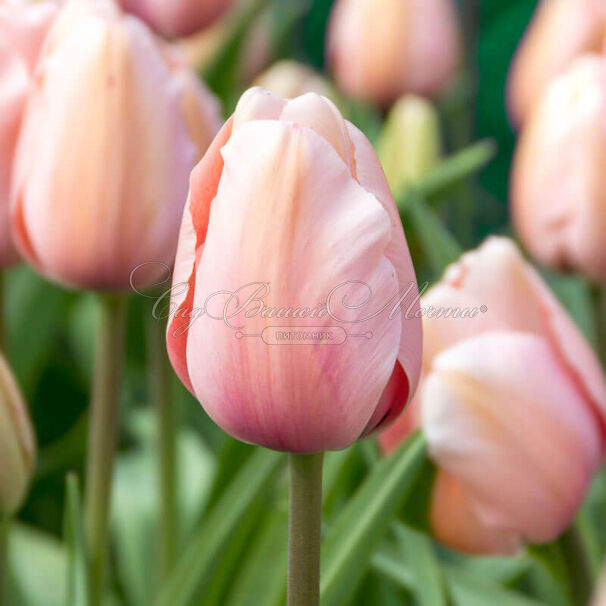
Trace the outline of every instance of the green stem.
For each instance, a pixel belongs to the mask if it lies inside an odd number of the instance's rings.
[[[0,521],[0,606],[9,606],[8,593],[8,581],[9,577],[8,564],[8,540],[9,520],[3,517]]]
[[[288,600],[288,606],[319,606],[319,600],[322,497],[322,475],[323,453],[308,455],[291,454],[289,458],[290,472],[290,510],[289,543]]]
[[[159,567],[161,578],[165,579],[169,574],[174,563],[177,541],[177,503],[176,498],[177,488],[176,439],[176,414],[175,405],[171,397],[171,379],[172,375],[166,349],[165,323],[151,316],[150,317],[148,336],[150,346],[149,373],[149,394],[157,414],[158,466],[160,493],[159,548]]]
[[[580,531],[576,524],[573,524],[562,536],[559,540],[568,572],[572,600],[575,606],[586,606],[589,602],[591,597],[594,581],[592,568],[590,558]]]
[[[0,349],[6,356],[7,343],[6,316],[5,283],[5,273],[0,271]]]
[[[119,422],[124,343],[126,300],[122,297],[110,295],[99,295],[98,300],[100,313],[94,367],[91,408],[89,422],[89,435],[85,503],[85,528],[91,564],[91,606],[99,606],[102,600],[104,585],[105,567],[109,542],[108,537],[113,467]]]

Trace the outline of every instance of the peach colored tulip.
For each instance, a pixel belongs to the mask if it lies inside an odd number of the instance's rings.
[[[25,404],[11,371],[4,358],[0,354],[0,467],[2,471],[0,475],[0,517],[10,516],[16,512],[22,503],[32,475],[36,455],[35,440]]]
[[[564,71],[577,57],[585,53],[601,51],[606,38],[606,7],[601,0],[542,0],[515,57],[508,83],[508,106],[511,119],[514,124],[519,126],[528,118],[533,107],[552,78]]]
[[[592,349],[534,270],[523,259],[513,244],[505,238],[490,238],[479,250],[464,255],[460,261],[448,269],[442,281],[423,297],[425,345],[422,382],[416,414],[421,416],[431,455],[440,469],[432,497],[431,518],[435,536],[453,548],[474,553],[512,553],[525,542],[549,542],[559,535],[572,520],[603,457],[606,420],[606,382]],[[396,442],[398,429],[395,425],[381,437],[388,448]],[[470,310],[472,317],[457,317],[456,311]]]
[[[408,318],[385,307],[402,290],[415,300],[416,286],[414,271],[395,204],[375,153],[367,139],[327,99],[312,93],[288,101],[256,87],[243,95],[232,118],[225,125],[192,175],[190,195],[184,215],[176,262],[167,339],[170,358],[177,373],[216,423],[236,438],[279,450],[310,452],[344,448],[395,419],[415,390],[421,359],[421,323],[416,317]]]
[[[591,606],[606,606],[606,566],[602,572],[601,578],[598,583],[596,588],[595,593],[591,602]]]
[[[606,104],[606,61],[597,55],[590,55],[578,59],[567,71],[552,82],[527,121],[518,145],[513,166],[511,191],[513,222],[523,242],[537,260],[556,269],[573,270],[599,281],[606,280],[606,248],[603,243],[606,230]]]
[[[313,92],[329,98],[334,102],[338,101],[336,91],[328,81],[309,67],[292,60],[282,60],[271,66],[256,79],[255,85],[262,87],[281,97],[288,98],[294,98],[309,92]]]
[[[451,0],[337,0],[331,17],[328,40],[329,60],[337,82],[347,94],[387,106],[403,94],[410,93],[433,96],[441,94],[452,79],[460,63],[461,49],[460,35],[455,3]]]
[[[131,272],[141,263],[173,263],[180,219],[187,194],[188,175],[218,124],[218,117],[206,106],[213,103],[175,59],[135,17],[124,16],[112,0],[72,0],[65,5],[50,32],[25,117],[16,160],[13,195],[12,220],[15,240],[23,256],[41,273],[54,280],[77,287],[120,290],[129,288]],[[140,286],[155,279],[162,270],[159,265],[148,265],[148,272],[139,272]]]
[[[223,14],[231,5],[234,0],[119,0],[125,10],[139,17],[147,23],[156,31],[166,37],[173,37],[189,35],[209,25]]]
[[[0,267],[5,267],[15,263],[18,257],[10,232],[9,202],[13,161],[17,140],[33,72],[44,37],[56,13],[56,6],[50,2],[42,2],[37,4],[0,4]]]

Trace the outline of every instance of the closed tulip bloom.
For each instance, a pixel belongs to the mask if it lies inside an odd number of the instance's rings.
[[[205,94],[195,90],[198,85],[138,19],[123,14],[112,0],[72,0],[65,5],[49,34],[25,116],[15,166],[12,208],[13,235],[21,253],[39,272],[53,280],[77,287],[120,290],[129,288],[131,272],[142,263],[157,263],[137,275],[140,287],[152,281],[163,271],[159,263],[171,264],[175,254],[180,218],[187,195],[189,173],[201,154],[204,136],[207,142],[218,127],[216,116],[203,130]]]
[[[391,109],[380,136],[377,147],[377,152],[383,166],[391,189],[397,194],[426,175],[440,160],[442,144],[438,112],[428,100],[412,95],[408,95],[401,98]]]
[[[423,299],[425,348],[419,412],[431,455],[439,470],[433,491],[430,514],[433,530],[437,538],[452,548],[471,553],[511,554],[525,543],[551,542],[570,524],[603,457],[606,407],[606,381],[593,351],[536,272],[523,259],[513,244],[505,238],[491,238],[476,251],[466,254]]]
[[[603,243],[606,230],[606,177],[604,170],[606,159],[606,130],[604,112],[606,105],[606,62],[597,54],[578,59],[566,72],[551,83],[526,124],[518,145],[513,166],[511,194],[513,222],[522,240],[534,257],[542,263],[559,270],[574,270],[600,282],[606,279],[606,248]]]
[[[10,234],[9,204],[12,168],[16,145],[35,65],[46,33],[56,13],[56,6],[50,2],[43,2],[36,4],[0,4],[0,267],[9,266],[18,260],[18,256]]]
[[[156,31],[164,36],[169,37],[185,36],[193,33],[209,25],[223,14],[232,4],[233,0],[119,0],[125,10],[139,17],[147,23]]]
[[[345,121],[330,100],[312,93],[287,101],[259,88],[249,89],[193,174],[178,249],[167,338],[170,358],[177,373],[216,423],[236,438],[279,450],[307,453],[344,448],[395,419],[415,390],[421,359],[421,325],[418,319],[380,310],[403,290],[415,298],[416,282],[403,231],[391,193],[371,144],[356,127]],[[251,297],[250,284],[266,292]]]
[[[415,93],[426,96],[439,96],[451,81],[460,63],[461,53],[460,33],[455,3],[451,0],[338,0],[332,12],[328,37],[329,59],[336,81],[344,91],[350,95],[387,106],[405,93]]]
[[[29,419],[26,406],[11,371],[4,358],[0,355],[0,518],[14,514],[22,504],[32,475],[36,452],[34,435]]]
[[[285,98],[294,98],[302,95],[311,92],[327,97],[336,102],[337,98],[336,92],[332,86],[327,80],[310,68],[293,60],[282,60],[271,66],[256,79],[255,84],[270,91],[278,96]]]
[[[508,110],[513,123],[519,127],[528,117],[537,100],[551,80],[568,68],[577,57],[589,52],[600,52],[606,39],[606,8],[601,0],[541,0],[526,34],[515,56],[508,84]]]

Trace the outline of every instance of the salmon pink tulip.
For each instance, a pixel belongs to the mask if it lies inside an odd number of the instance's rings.
[[[568,68],[575,59],[585,53],[600,52],[606,39],[606,5],[600,0],[541,0],[526,34],[515,56],[508,83],[508,106],[511,119],[514,124],[519,126],[529,117],[534,106],[551,80]]]
[[[279,450],[306,453],[342,448],[394,421],[415,390],[421,361],[421,324],[417,316],[392,311],[402,290],[415,311],[416,280],[397,209],[374,150],[361,132],[345,120],[330,100],[312,93],[288,101],[256,87],[243,95],[232,118],[228,121],[193,174],[178,248],[167,337],[170,357],[176,371],[218,425],[238,439]]]
[[[143,20],[156,31],[166,37],[173,37],[189,35],[207,26],[221,16],[233,4],[232,0],[119,0],[125,10],[137,16]]]
[[[16,262],[18,255],[12,240],[9,215],[9,203],[13,160],[19,132],[34,70],[44,38],[57,11],[56,6],[51,2],[43,2],[35,4],[0,4],[0,267],[6,267]]]
[[[555,269],[577,271],[596,281],[606,281],[606,248],[603,243],[606,230],[606,176],[604,169],[606,157],[606,60],[599,55],[589,55],[579,59],[563,74],[552,81],[526,123],[518,144],[513,164],[511,190],[513,222],[524,244],[537,260]]]
[[[337,0],[331,16],[328,39],[329,60],[337,82],[346,93],[385,106],[389,105],[406,92],[428,96],[438,96],[443,92],[457,71],[461,56],[461,40],[455,2],[451,0]]]
[[[219,126],[214,103],[201,87],[139,20],[123,14],[112,0],[71,0],[63,7],[48,36],[24,120],[15,165],[12,207],[13,235],[22,255],[42,274],[61,283],[86,288],[122,290],[130,287],[131,272],[140,264],[158,262],[139,275],[141,286],[156,279],[161,264],[173,263],[181,214],[186,199],[189,173]]]
[[[439,469],[432,496],[431,519],[435,536],[451,547],[471,553],[512,553],[526,542],[540,543],[554,540],[572,520],[603,457],[606,422],[606,381],[593,351],[550,291],[509,240],[491,237],[479,250],[464,255],[460,262],[449,268],[441,282],[423,296],[425,346],[422,383],[414,412],[426,435],[430,452]],[[410,429],[411,419],[403,420],[380,436],[385,449],[393,448]]]

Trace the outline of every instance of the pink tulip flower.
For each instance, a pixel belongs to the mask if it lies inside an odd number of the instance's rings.
[[[451,81],[459,65],[461,57],[461,39],[455,4],[452,0],[337,0],[330,21],[328,40],[329,59],[336,81],[347,94],[385,106],[389,105],[406,92],[428,96],[439,96]]]
[[[393,421],[415,391],[421,359],[421,323],[417,317],[391,312],[401,290],[409,294],[413,311],[418,308],[415,277],[398,212],[374,150],[361,132],[343,118],[331,101],[312,93],[288,101],[255,87],[243,95],[232,118],[227,122],[192,175],[190,194],[183,219],[174,276],[167,338],[170,357],[176,372],[219,426],[236,438],[278,450],[306,453],[343,448]]]
[[[415,413],[426,435],[431,455],[438,468],[430,512],[435,537],[454,549],[477,554],[511,554],[526,542],[540,543],[553,541],[571,522],[603,457],[606,422],[606,380],[591,348],[547,287],[508,239],[492,238],[448,269],[442,281],[422,298],[425,344],[422,381]],[[380,437],[385,448],[391,448],[410,430],[411,419],[405,425],[392,427]]]
[[[191,34],[209,25],[223,14],[232,4],[234,0],[119,0],[124,9],[140,18],[156,31],[164,36],[169,38]]]
[[[11,236],[9,212],[12,167],[17,140],[36,62],[46,33],[56,13],[56,6],[51,2],[42,2],[35,4],[0,4],[0,267],[8,267],[17,261],[18,255]]]
[[[130,288],[131,272],[142,263],[149,269],[138,273],[139,287],[152,282],[165,271],[161,264],[171,264],[174,258],[181,214],[186,199],[189,173],[204,150],[199,148],[205,135],[209,139],[218,128],[218,118],[208,106],[215,104],[195,79],[186,74],[173,55],[134,17],[124,16],[113,0],[71,0],[63,7],[48,36],[26,112],[15,163],[12,206],[12,230],[20,252],[40,273],[58,282],[82,288],[121,290]]]
[[[519,126],[528,118],[534,106],[551,80],[568,68],[573,61],[582,54],[601,51],[606,38],[606,7],[601,0],[541,0],[526,34],[515,56],[508,83],[508,105],[510,117],[515,126]]]
[[[552,81],[525,124],[515,156],[512,174],[511,195],[513,222],[523,242],[537,260],[555,269],[577,271],[596,281],[606,281],[606,247],[603,242],[606,231],[606,175],[604,171],[606,160],[606,61],[599,55],[589,55],[576,60],[566,72]]]

